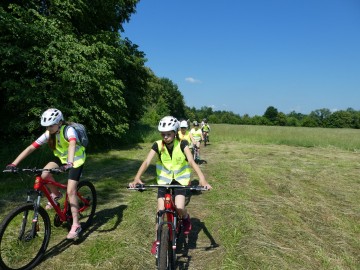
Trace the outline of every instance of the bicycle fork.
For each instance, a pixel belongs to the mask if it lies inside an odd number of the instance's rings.
[[[171,238],[171,243],[173,251],[174,250],[176,250],[177,240],[176,233],[176,226],[174,225],[177,221],[177,217],[174,216],[174,220],[172,222],[169,217],[170,215],[174,215],[174,212],[171,210],[160,210],[158,213],[157,218],[157,222],[158,226],[157,231],[157,244],[159,245],[161,241],[161,235],[163,228],[164,225],[168,226],[169,232],[169,241]],[[168,221],[165,221],[164,218],[165,214],[168,218]]]
[[[28,241],[34,238],[39,230],[38,217],[41,196],[41,192],[37,191],[37,197],[35,202],[34,203],[34,214],[32,218],[32,221],[31,228],[27,235],[24,235],[28,221],[28,219],[29,211],[24,211],[23,216],[23,218],[19,234],[19,239],[23,239],[23,236],[25,241]],[[27,197],[27,201],[28,203],[32,202],[30,194],[32,193],[28,191]]]

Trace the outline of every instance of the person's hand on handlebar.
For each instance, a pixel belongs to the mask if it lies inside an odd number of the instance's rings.
[[[201,185],[208,190],[211,190],[212,188],[212,186],[210,184],[206,183],[205,185]]]
[[[17,168],[15,164],[9,164],[6,166],[6,170],[11,170],[13,172],[17,170]]]
[[[212,187],[206,180],[204,181],[200,181],[199,185],[202,186],[208,190],[211,190],[212,188]]]
[[[136,188],[136,185],[139,184],[145,184],[139,179],[134,179],[134,181],[130,183],[129,182],[129,187],[132,188]]]
[[[59,170],[63,172],[65,172],[69,170],[73,167],[73,163],[72,162],[68,162],[68,163],[59,167]]]

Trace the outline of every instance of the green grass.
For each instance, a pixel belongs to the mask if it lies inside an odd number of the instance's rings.
[[[218,125],[212,125],[210,145],[201,149],[201,156],[207,163],[200,166],[213,187],[213,191],[192,195],[188,208],[194,228],[189,237],[187,254],[179,253],[179,269],[348,269],[360,269],[360,179],[360,165],[359,160],[360,130]],[[78,242],[70,243],[63,240],[66,235],[66,229],[52,227],[52,236],[47,256],[37,269],[64,269],[81,269],[155,269],[155,259],[149,252],[154,236],[155,207],[155,192],[132,192],[123,187],[132,180],[155,138],[145,138],[146,142],[127,148],[89,155],[83,178],[91,180],[98,190],[98,209],[93,225]],[[16,175],[1,180],[1,216],[5,214],[13,204],[21,201],[24,186],[31,187],[31,179],[25,178],[22,183]],[[154,177],[153,165],[143,178],[151,182]],[[16,186],[18,191],[14,200],[9,194],[15,194]],[[2,189],[10,185],[12,189]]]
[[[310,128],[267,126],[257,126],[235,125],[217,124],[219,125],[212,125],[214,138],[215,142],[229,141],[260,144],[272,144],[307,147],[334,147],[346,150],[355,151],[360,151],[360,130],[356,129],[340,129]]]

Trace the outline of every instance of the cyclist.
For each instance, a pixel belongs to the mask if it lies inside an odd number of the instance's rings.
[[[203,136],[207,135],[207,140],[209,143],[209,134],[211,130],[210,125],[208,123],[207,119],[204,119],[204,124],[201,129],[203,134]]]
[[[184,140],[184,139],[188,141],[190,150],[192,148],[192,144],[195,143],[194,139],[192,135],[188,130],[188,124],[186,120],[184,120],[180,122],[180,130],[178,132],[179,138],[180,140]]]
[[[46,127],[46,131],[35,141],[19,154],[19,155],[11,164],[7,165],[6,169],[16,169],[19,163],[34,151],[44,144],[48,144],[53,151],[55,158],[48,163],[43,169],[48,169],[59,168],[63,171],[69,171],[67,189],[73,219],[73,223],[70,231],[67,236],[67,239],[75,239],[81,231],[78,214],[78,202],[76,197],[77,185],[81,175],[86,158],[85,147],[79,144],[79,139],[74,128],[69,126],[66,130],[66,137],[65,134],[65,129],[66,125],[61,111],[54,108],[50,108],[43,113],[41,117],[41,125]],[[52,185],[47,186],[51,193],[51,197],[56,201],[60,199],[62,195],[58,189]],[[49,179],[54,180],[51,173],[44,171],[41,176],[44,179]],[[50,203],[48,203],[45,209],[51,209],[52,207]]]
[[[138,184],[143,184],[141,177],[150,165],[152,160],[157,154],[158,160],[156,164],[157,182],[159,184],[176,184],[185,186],[190,184],[190,176],[191,170],[189,164],[195,171],[199,178],[199,184],[210,190],[212,188],[205,179],[205,177],[200,168],[195,162],[188,146],[188,140],[179,140],[178,131],[179,123],[176,118],[170,116],[166,116],[159,121],[158,129],[163,139],[155,142],[147,156],[140,167],[135,177],[133,182],[129,183],[129,187],[134,187]],[[184,228],[184,234],[189,234],[191,227],[190,217],[185,208],[185,200],[186,190],[177,189],[175,192],[175,204],[183,220]],[[157,211],[164,210],[164,203],[165,189],[159,188],[157,198],[158,204]],[[156,254],[157,243],[154,241],[152,246],[151,253]]]
[[[199,129],[199,123],[196,121],[193,122],[193,127],[190,131],[190,133],[194,139],[194,145],[198,148],[199,160],[200,158],[200,143],[203,139],[203,135],[201,129]]]

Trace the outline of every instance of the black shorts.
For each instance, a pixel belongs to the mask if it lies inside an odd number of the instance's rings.
[[[83,167],[83,165],[79,166],[81,167],[73,168],[72,167],[69,171],[68,179],[75,180],[75,181],[79,181],[82,173]],[[55,162],[59,167],[66,164],[62,164],[62,163],[58,157],[55,157],[53,161],[52,159],[52,162]]]
[[[175,196],[180,195],[186,196],[187,195],[187,191],[189,190],[185,189],[182,189],[178,188],[180,189],[174,189]],[[166,193],[166,188],[160,188],[159,187],[158,192],[157,198],[164,198]],[[170,184],[175,185],[181,185],[178,182],[174,181]]]

